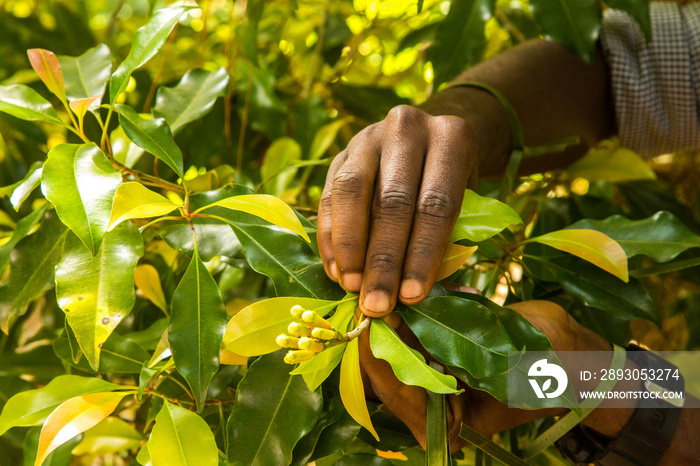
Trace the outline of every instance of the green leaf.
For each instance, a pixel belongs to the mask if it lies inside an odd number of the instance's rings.
[[[148,189],[140,183],[136,182],[127,182],[120,185],[117,189],[114,198],[110,218],[107,229],[111,230],[123,221],[131,219],[155,217],[170,213],[178,207],[168,199]]]
[[[85,432],[82,440],[73,450],[73,454],[77,456],[88,454],[101,456],[109,454],[124,452],[140,447],[143,436],[135,430],[133,426],[117,417],[111,416],[105,419],[95,426]]]
[[[111,414],[124,396],[131,392],[106,392],[104,393],[95,393],[74,397],[62,403],[48,416],[42,428],[35,466],[41,466],[48,454],[62,444],[76,435],[90,429]]]
[[[121,174],[113,168],[104,154],[96,145],[91,143],[86,145],[60,144],[50,151],[42,172],[42,190],[47,199],[56,207],[56,211],[61,221],[77,235],[94,256],[97,252],[108,224],[113,198],[122,180]]]
[[[428,352],[441,363],[461,367],[477,378],[492,377],[508,370],[508,352],[516,349],[505,328],[496,315],[486,307],[474,301],[451,296],[428,297],[421,304],[399,307],[400,314]]]
[[[187,72],[174,88],[160,87],[156,96],[156,102],[154,111],[157,116],[165,119],[169,125],[173,133],[177,133],[179,129],[188,123],[200,118],[209,112],[213,106],[217,98],[226,95],[229,79],[228,72],[222,67],[215,72],[199,69],[194,69]]]
[[[66,338],[58,338],[54,340],[53,347],[55,354],[67,364],[84,372],[91,373],[122,373],[139,374],[144,361],[148,360],[150,356],[141,346],[132,340],[116,333],[112,333],[102,347],[100,353],[99,367],[96,371],[90,366],[86,359],[81,357],[76,363],[72,357],[71,352],[70,341]]]
[[[56,56],[53,52],[43,49],[29,49],[27,52],[31,65],[49,90],[61,100],[65,102],[65,95],[66,97],[63,75],[60,64]]]
[[[153,466],[218,466],[218,451],[214,435],[204,419],[190,411],[165,401],[156,419],[148,444],[148,450]]]
[[[40,185],[42,173],[42,167],[40,164],[39,167],[34,170],[30,169],[25,177],[17,186],[13,191],[10,197],[10,202],[15,210],[15,211],[19,211],[19,209],[36,187]]]
[[[158,231],[162,239],[166,241],[170,246],[188,256],[192,256],[194,249],[194,237],[198,238],[198,253],[203,261],[208,262],[217,256],[234,257],[240,254],[241,248],[238,239],[227,223],[213,218],[197,217],[190,219],[191,225],[185,220],[167,220],[159,222]]]
[[[66,442],[49,454],[44,461],[42,466],[70,466],[72,457],[72,450],[79,444],[82,439],[83,435],[79,435]],[[38,450],[41,428],[36,427],[29,430],[24,439],[23,445],[23,450],[24,456],[22,466],[33,466],[36,460],[36,454]]]
[[[30,87],[19,84],[6,86],[0,85],[0,112],[4,112],[23,120],[36,121],[42,121],[62,125],[64,124],[50,103]]]
[[[120,115],[119,120],[121,125],[129,139],[137,145],[168,165],[179,177],[183,177],[183,159],[182,154],[179,148],[176,144],[171,130],[164,118],[146,119],[140,116],[137,112],[127,105],[116,105],[116,108]]]
[[[71,234],[66,238],[62,258],[56,269],[56,292],[57,300],[75,334],[77,340],[91,367],[96,370],[99,366],[101,347],[118,324],[126,317],[133,307],[135,300],[133,276],[136,265],[144,250],[141,235],[135,227],[128,223],[106,234],[100,252],[93,257],[76,236]]]
[[[545,37],[567,47],[588,63],[592,63],[594,59],[595,42],[598,38],[601,21],[601,7],[599,2],[595,0],[560,0],[553,2],[546,0],[531,0],[530,5],[534,15]]]
[[[262,165],[260,169],[260,175],[262,180],[261,187],[263,192],[274,195],[280,195],[288,188],[295,177],[298,168],[292,168],[295,162],[301,160],[301,147],[293,138],[285,137],[274,141],[267,150],[264,156]]]
[[[509,226],[522,223],[520,216],[509,206],[495,199],[480,196],[471,190],[466,190],[460,213],[449,241],[453,243],[465,239],[475,242],[481,242],[493,236]]]
[[[70,101],[78,99],[83,99],[100,96],[91,106],[92,110],[97,108],[106,88],[106,84],[110,76],[112,67],[112,56],[109,47],[101,43],[96,47],[89,49],[78,57],[62,56],[57,57],[63,72],[67,97]]]
[[[173,28],[183,14],[192,7],[177,6],[157,10],[147,23],[138,29],[133,37],[132,46],[128,55],[111,76],[110,83],[110,104],[114,104],[117,98],[126,88],[131,74],[154,56],[165,42]]]
[[[279,198],[273,196],[260,194],[250,194],[225,198],[197,210],[200,211],[217,206],[248,213],[259,217],[275,225],[285,228],[298,234],[308,242],[311,241],[303,226],[297,217],[292,208]]]
[[[42,207],[34,211],[19,221],[16,226],[12,236],[9,241],[0,247],[0,276],[2,274],[9,263],[12,251],[17,244],[26,237],[29,232],[35,227],[44,216],[49,206],[48,202]]]
[[[310,432],[316,423],[322,408],[322,397],[320,392],[311,392],[301,378],[289,375],[287,365],[283,362],[284,350],[259,357],[250,367],[236,389],[236,400],[228,421],[229,460],[247,465],[258,465],[263,466],[289,464],[292,459],[292,451],[297,442],[305,435]]]
[[[615,143],[605,143],[589,151],[585,156],[568,166],[565,171],[572,176],[584,178],[591,181],[598,181],[621,182],[634,180],[657,179],[653,169],[636,153]]]
[[[390,364],[397,378],[406,385],[420,386],[434,393],[448,394],[461,392],[457,389],[457,383],[454,377],[438,372],[427,364],[424,357],[416,350],[407,346],[390,326],[380,319],[374,319],[372,323],[370,334],[370,345],[372,352],[376,358],[385,360]]]
[[[615,215],[603,220],[596,220],[584,219],[573,224],[568,228],[589,228],[603,233],[618,242],[625,252],[628,258],[641,254],[645,255],[657,262],[668,262],[687,249],[700,247],[700,236],[696,235],[691,231],[674,215],[665,211],[661,211],[646,219],[640,220],[631,220],[619,215]]]
[[[308,160],[320,160],[334,142],[340,129],[352,121],[352,117],[346,117],[322,126],[316,133],[310,146]]]
[[[341,363],[339,388],[341,400],[347,411],[355,421],[370,432],[377,441],[379,441],[379,437],[372,424],[366,402],[360,367],[359,354],[359,341],[356,337],[348,343]]]
[[[280,349],[275,340],[278,335],[285,333],[290,323],[296,320],[290,313],[291,307],[298,304],[305,309],[314,311],[321,316],[328,314],[339,302],[307,298],[285,297],[277,297],[254,303],[241,310],[231,318],[226,328],[223,342],[226,349],[245,356],[255,356],[272,352]]]
[[[376,455],[377,454],[363,453],[351,453],[353,454],[344,455],[334,462],[332,466],[394,466],[394,463],[387,459]]]
[[[230,224],[241,244],[248,262],[255,271],[271,278],[278,296],[296,296],[317,298],[339,299],[343,294],[342,289],[327,277],[319,257],[315,255],[307,243],[296,235],[283,231],[279,231],[266,226],[258,225]]]
[[[53,286],[54,278],[54,269],[60,258],[64,239],[67,231],[63,224],[54,216],[46,217],[36,232],[19,242],[11,255],[9,277],[0,284],[0,330],[6,333],[16,318],[26,312],[29,303],[42,293]]]
[[[39,389],[24,391],[13,396],[6,404],[0,416],[0,436],[12,427],[41,425],[49,414],[64,401],[77,396],[126,388],[94,377],[82,377],[74,375],[60,375],[52,380],[45,386]]]
[[[173,296],[171,305],[172,313],[168,330],[170,345],[176,367],[191,388],[196,400],[199,413],[203,409],[209,384],[219,365],[219,351],[226,326],[226,313],[221,295],[217,285],[195,249],[194,255]]]
[[[493,17],[496,0],[453,0],[447,17],[442,21],[441,26],[437,29],[434,42],[428,50],[427,59],[432,62],[435,76],[434,85],[436,86],[455,77],[463,70],[481,61],[486,43],[484,35],[484,29],[487,21]]]
[[[477,246],[472,246],[468,247],[453,243],[449,243],[446,250],[441,263],[440,268],[435,279],[436,282],[445,279],[461,268],[477,249]]]
[[[605,0],[605,4],[610,8],[624,11],[634,18],[649,43],[652,39],[652,31],[649,8],[649,2],[646,0]]]
[[[625,252],[619,244],[601,232],[590,229],[566,229],[552,232],[529,239],[525,242],[534,242],[544,244],[562,251],[568,252],[585,260],[616,276],[625,282],[629,281],[629,277]]]
[[[444,394],[429,392],[427,394],[427,415],[426,438],[426,466],[451,466],[449,438],[449,432],[447,422],[447,415],[446,398]]]

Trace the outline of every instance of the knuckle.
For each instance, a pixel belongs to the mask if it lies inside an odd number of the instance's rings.
[[[371,269],[379,271],[391,271],[395,270],[400,266],[398,258],[394,255],[390,253],[386,252],[376,252],[378,253],[371,254],[369,258],[369,265]]]
[[[378,193],[377,202],[378,206],[381,210],[403,214],[412,214],[414,209],[414,202],[410,194],[406,188],[399,183],[389,183]]]
[[[454,198],[448,193],[440,189],[434,188],[429,188],[420,194],[417,205],[417,212],[421,215],[437,219],[444,220],[451,219],[456,213],[456,203]]]
[[[333,184],[331,196],[345,197],[350,196],[356,196],[362,193],[366,182],[357,172],[351,171],[340,171],[335,176],[333,180]]]
[[[389,111],[385,120],[389,122],[394,126],[400,128],[412,127],[416,125],[424,113],[414,107],[407,105],[400,105],[395,107],[394,107]]]

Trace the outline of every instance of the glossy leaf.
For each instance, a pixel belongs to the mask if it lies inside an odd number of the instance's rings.
[[[529,242],[541,243],[577,256],[599,267],[626,282],[628,281],[629,277],[625,252],[619,244],[606,235],[596,230],[580,229],[565,229],[544,234],[527,240]]]
[[[92,107],[95,102],[98,102],[99,96],[95,96],[82,99],[76,99],[71,101],[69,105],[72,111],[74,112],[78,119],[78,123],[80,128],[84,127],[83,126],[84,117],[89,109]]]
[[[508,370],[508,351],[517,351],[507,332],[496,315],[487,308],[477,302],[450,296],[427,297],[421,304],[399,307],[401,315],[428,352],[441,363],[460,367],[468,371],[475,377],[492,377]]]
[[[320,259],[303,240],[296,235],[265,226],[259,225],[230,224],[242,246],[247,260],[254,270],[271,278],[278,296],[294,296],[331,299],[340,299],[344,294],[341,288],[327,277]]]
[[[197,238],[199,255],[203,261],[207,262],[218,256],[233,257],[241,253],[240,243],[228,224],[217,219],[211,218],[190,218],[191,226],[186,220],[166,220],[159,223],[158,230],[160,235],[172,248],[181,252],[186,255],[191,256],[194,250],[194,236]]]
[[[4,86],[0,84],[0,112],[4,112],[23,120],[36,121],[42,121],[62,125],[63,123],[50,103],[34,90],[27,86],[19,84]]]
[[[449,394],[458,392],[456,378],[438,372],[427,364],[424,357],[416,350],[407,346],[390,326],[381,319],[375,319],[372,323],[370,333],[370,345],[372,352],[376,358],[385,360],[390,364],[397,378],[406,385],[420,386],[434,393]]]
[[[259,217],[275,225],[285,228],[298,234],[309,243],[310,239],[304,228],[292,208],[279,198],[270,195],[252,194],[225,198],[198,210],[203,210],[217,206],[248,213]]]
[[[263,181],[262,188],[262,192],[274,195],[280,195],[288,188],[295,177],[298,168],[292,168],[295,162],[299,161],[302,155],[300,146],[294,139],[285,137],[275,140],[269,147],[264,156],[262,165],[260,169],[260,176]]]
[[[484,29],[487,21],[493,17],[495,5],[495,0],[456,0],[451,3],[450,11],[437,30],[434,42],[428,50],[427,59],[432,62],[435,75],[434,84],[438,85],[455,77],[464,69],[481,61],[485,44]]]
[[[311,392],[302,379],[288,374],[288,366],[283,362],[284,350],[259,357],[250,367],[236,389],[236,399],[228,421],[229,460],[252,466],[260,466],[290,464],[292,457],[292,451],[297,442],[313,428],[316,423],[322,407],[322,397],[320,392]]]
[[[570,0],[554,2],[543,0],[533,0],[530,4],[534,15],[542,30],[544,36],[570,49],[587,62],[592,63],[594,59],[595,43],[598,37],[601,21],[601,4],[594,0]]]
[[[657,179],[653,169],[637,154],[629,149],[614,144],[602,144],[587,153],[585,156],[568,166],[565,171],[572,176],[584,178],[591,181],[600,181],[619,182],[648,179]]]
[[[191,411],[165,401],[156,419],[148,444],[148,450],[153,466],[218,466],[218,451],[214,435],[204,419]]]
[[[47,199],[54,204],[57,213],[62,222],[76,234],[94,256],[97,252],[106,230],[114,196],[122,180],[121,174],[113,168],[104,154],[96,145],[61,144],[50,151],[44,166],[42,177],[42,190]]]
[[[37,298],[40,294],[53,286],[54,280],[54,269],[61,256],[63,243],[67,230],[63,224],[54,215],[45,217],[36,232],[19,242],[11,254],[9,277],[0,284],[0,329],[7,334],[14,320],[25,312],[30,302]]]
[[[41,433],[35,466],[41,466],[46,456],[59,446],[76,435],[90,429],[111,414],[124,396],[131,392],[106,392],[89,394],[75,397],[64,402],[51,413],[44,423]]]
[[[0,246],[0,276],[10,261],[11,254],[13,249],[21,240],[25,238],[30,231],[38,224],[45,214],[48,207],[48,204],[47,206],[34,211],[19,221],[16,226],[12,236],[8,242]]]
[[[359,355],[358,338],[352,340],[348,343],[341,363],[339,391],[343,403],[347,411],[357,423],[368,430],[378,442],[379,438],[372,424],[367,406],[360,368]]]
[[[440,281],[448,277],[461,268],[477,249],[477,246],[466,247],[458,244],[450,243],[448,245],[444,255],[437,275],[435,281]]]
[[[179,177],[184,177],[183,166],[183,159],[182,154],[179,148],[176,144],[170,128],[165,120],[161,118],[147,119],[142,117],[134,110],[130,107],[125,105],[117,105],[116,108],[120,114],[119,121],[126,134],[134,143],[171,167]]]
[[[104,43],[88,50],[78,57],[58,56],[64,79],[67,98],[71,101],[79,99],[98,98],[89,105],[91,109],[97,108],[105,91],[106,85],[111,73],[112,63],[112,56],[109,48]]]
[[[73,454],[77,456],[88,454],[100,456],[114,453],[125,452],[140,447],[143,436],[135,430],[133,426],[117,417],[111,416],[106,418],[95,426],[85,432],[81,441],[73,450]]]
[[[700,236],[696,235],[691,231],[674,215],[665,211],[661,211],[646,219],[640,220],[631,220],[619,215],[615,215],[603,220],[595,220],[585,219],[571,225],[570,228],[587,228],[599,231],[603,233],[619,243],[624,250],[628,258],[641,254],[645,255],[657,262],[668,262],[687,249],[700,247]]]
[[[91,367],[96,370],[99,366],[101,347],[118,324],[126,317],[133,307],[135,300],[133,276],[136,265],[144,250],[141,235],[135,227],[128,223],[105,234],[101,250],[93,257],[75,235],[69,234],[65,242],[62,259],[56,268],[56,292],[57,300],[75,334],[77,340]]]
[[[321,159],[326,152],[334,142],[340,129],[352,121],[352,117],[346,117],[327,124],[320,128],[315,134],[310,147],[308,159],[311,160],[316,160]]]
[[[171,212],[178,207],[165,197],[148,189],[140,183],[136,182],[128,182],[120,185],[117,189],[115,194],[110,218],[108,226],[108,230],[112,229],[123,221],[131,219],[157,217]]]
[[[57,448],[45,458],[42,466],[70,466],[72,457],[72,451],[80,442],[83,436],[80,434],[66,442]],[[24,439],[22,446],[24,456],[22,466],[32,466],[35,464],[41,431],[40,427],[30,428]]]
[[[113,104],[118,96],[126,89],[131,74],[154,56],[165,42],[171,31],[182,15],[192,7],[177,6],[157,10],[146,24],[137,30],[133,38],[132,45],[128,55],[111,76],[110,83],[110,103]]]
[[[63,338],[54,339],[53,346],[54,353],[67,364],[86,373],[139,373],[144,362],[149,359],[150,355],[138,344],[132,340],[116,333],[112,333],[104,344],[100,350],[100,355],[99,366],[97,370],[93,369],[85,358],[80,357],[77,363],[72,356],[69,339]]]
[[[161,284],[160,277],[157,270],[151,264],[143,264],[136,267],[134,277],[134,281],[138,291],[143,294],[143,296],[167,314],[168,313],[167,304]]]
[[[209,384],[219,365],[219,351],[226,326],[226,313],[221,295],[217,285],[195,249],[194,255],[173,296],[171,305],[172,311],[168,333],[173,359],[180,373],[187,382],[194,394],[199,413],[203,409]]]
[[[228,87],[229,75],[225,68],[221,67],[215,72],[199,69],[190,70],[184,75],[175,87],[160,87],[156,97],[155,114],[165,119],[169,125],[173,133],[177,133],[179,129],[188,123],[202,117],[210,111],[218,97],[224,96]]]
[[[15,211],[19,211],[19,209],[24,202],[41,182],[42,170],[42,165],[39,165],[39,167],[29,171],[26,176],[18,186],[13,191],[10,197],[10,201]]]
[[[39,389],[31,390],[18,393],[8,400],[0,416],[0,436],[12,427],[41,425],[49,414],[65,401],[78,396],[121,389],[123,386],[111,383],[98,378],[84,377],[73,375],[60,375],[52,380],[45,386]]]
[[[226,349],[245,356],[255,356],[276,351],[280,349],[275,340],[278,335],[286,332],[287,328],[291,322],[296,320],[290,313],[291,307],[298,304],[308,310],[312,310],[322,316],[330,312],[338,303],[333,301],[306,298],[284,297],[277,297],[254,303],[241,310],[232,317],[227,325],[223,342]]]
[[[27,53],[30,63],[48,89],[61,100],[65,101],[66,95],[63,75],[60,64],[56,56],[53,52],[43,49],[29,49]]]
[[[467,239],[474,242],[481,242],[497,234],[509,226],[522,223],[521,218],[511,207],[495,199],[480,196],[471,190],[466,190],[460,213],[449,241],[453,243],[463,239]]]

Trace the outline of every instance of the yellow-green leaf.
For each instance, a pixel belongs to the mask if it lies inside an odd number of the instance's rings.
[[[142,435],[138,432],[128,423],[114,416],[109,416],[92,428],[86,431],[81,442],[72,451],[73,455],[78,456],[86,454],[98,455],[100,456],[113,453],[124,452],[137,448],[141,445]]]
[[[149,264],[143,264],[136,267],[134,277],[134,281],[138,291],[160,309],[167,313],[167,304],[161,284],[160,277],[155,267]]]
[[[171,212],[178,207],[165,197],[148,189],[140,183],[136,182],[128,182],[120,185],[115,194],[108,229],[111,230],[120,223],[129,219],[157,217]]]
[[[457,244],[449,243],[443,257],[441,265],[437,275],[435,281],[439,281],[448,277],[461,268],[473,253],[477,250],[477,246],[464,246]]]
[[[95,101],[102,96],[94,96],[92,97],[84,98],[72,100],[69,105],[71,109],[76,115],[78,117],[79,127],[82,128],[83,124],[84,117],[87,112]]]
[[[291,307],[297,304],[308,310],[312,310],[321,315],[327,314],[338,302],[310,298],[278,297],[254,303],[238,312],[228,323],[223,340],[223,348],[245,356],[255,356],[273,352],[280,349],[275,340],[280,333],[286,332],[288,325],[296,319],[290,314]]]
[[[261,194],[249,194],[225,198],[197,210],[200,211],[211,207],[218,206],[248,213],[259,217],[273,224],[289,230],[300,235],[309,243],[310,239],[292,208],[279,198],[273,196]]]
[[[649,165],[637,154],[631,150],[620,146],[615,141],[605,143],[589,152],[583,157],[566,168],[566,172],[573,176],[584,178],[593,181],[604,181],[617,182],[647,179],[656,179],[656,175]]]
[[[374,437],[379,442],[379,437],[372,424],[366,402],[365,395],[360,368],[358,338],[352,340],[348,343],[341,363],[339,388],[341,399],[347,411],[353,419],[368,430]]]
[[[60,99],[64,102],[66,96],[63,75],[60,64],[56,56],[53,52],[43,49],[29,49],[27,52],[31,65],[49,90]]]
[[[43,426],[40,437],[38,451],[35,466],[40,466],[49,454],[58,447],[70,439],[96,425],[112,413],[124,396],[134,392],[105,392],[85,395],[72,398],[59,405],[49,416]]]
[[[526,242],[536,242],[550,246],[577,256],[599,267],[626,282],[629,281],[627,258],[625,252],[618,243],[603,233],[594,230],[582,229],[568,229],[551,232],[534,238],[529,238]]]

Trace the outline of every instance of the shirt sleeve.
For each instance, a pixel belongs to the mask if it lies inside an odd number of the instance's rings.
[[[651,156],[683,149],[700,147],[700,3],[690,4],[682,8],[671,2],[651,2],[650,9],[653,35],[652,41],[648,44],[635,21],[626,13],[618,10],[607,10],[604,15],[601,33],[601,41],[611,75],[612,87],[619,136],[622,144],[645,156]]]

